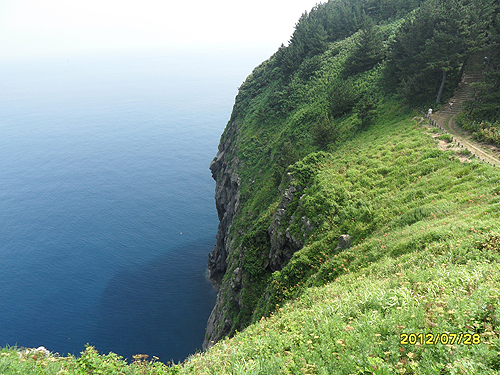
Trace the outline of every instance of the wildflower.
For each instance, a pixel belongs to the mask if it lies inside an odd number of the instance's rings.
[[[408,357],[408,358],[413,359],[417,356],[413,353],[411,352],[410,352],[406,354]]]

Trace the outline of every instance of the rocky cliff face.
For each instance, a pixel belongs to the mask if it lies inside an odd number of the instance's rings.
[[[239,209],[241,179],[238,174],[238,169],[241,165],[236,155],[238,140],[238,127],[236,121],[232,121],[228,126],[221,140],[217,154],[210,166],[213,177],[216,181],[216,190],[215,197],[218,216],[220,221],[215,246],[209,255],[208,266],[209,277],[218,290],[216,303],[207,324],[203,348],[205,350],[235,330],[242,329],[250,322],[235,318],[242,309],[254,306],[256,300],[245,301],[244,292],[252,289],[253,285],[256,281],[251,275],[250,271],[246,269],[242,260],[249,250],[242,244],[239,249],[234,243],[236,236],[245,234],[240,229],[238,233],[231,233],[232,226]],[[288,175],[288,186],[278,193],[281,198],[277,209],[270,221],[264,236],[266,245],[259,261],[263,271],[269,273],[281,269],[303,245],[308,233],[313,229],[309,220],[305,217],[299,217],[296,221],[294,213],[290,211],[290,205],[294,197],[300,197],[303,189],[300,185],[296,185],[292,176]]]
[[[269,266],[272,271],[281,270],[288,262],[292,257],[294,253],[302,248],[309,232],[314,229],[309,219],[305,216],[299,216],[300,220],[296,220],[297,213],[290,206],[295,196],[300,196],[298,205],[301,206],[301,202],[304,195],[302,194],[303,188],[301,185],[295,185],[293,176],[289,172],[287,176],[288,187],[280,192],[281,200],[268,229],[268,233],[270,238]],[[299,228],[294,235],[293,227]]]
[[[229,236],[234,217],[238,209],[240,193],[239,188],[241,180],[237,173],[237,166],[239,162],[236,155],[237,126],[236,121],[232,121],[228,126],[218,147],[218,151],[217,155],[210,164],[210,168],[212,175],[216,182],[215,202],[219,220],[218,232],[216,238],[216,244],[210,253],[207,266],[209,277],[219,291],[214,309],[211,314],[207,324],[205,339],[203,345],[203,349],[207,349],[212,344],[228,334],[232,324],[229,321],[221,326],[221,322],[224,322],[224,315],[221,290],[222,280],[226,272],[228,265],[228,256],[230,252]]]
[[[220,286],[227,267],[228,245],[229,231],[231,227],[235,213],[239,205],[239,193],[238,188],[240,184],[240,179],[236,171],[238,161],[235,155],[236,127],[236,123],[232,122],[229,126],[225,134],[225,140],[219,144],[217,156],[213,160],[210,165],[212,176],[216,182],[215,202],[219,220],[218,232],[216,238],[216,243],[209,255],[208,266],[209,277],[218,289]]]

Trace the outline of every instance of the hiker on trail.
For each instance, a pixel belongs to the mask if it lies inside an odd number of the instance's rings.
[[[430,117],[432,116],[432,109],[431,107],[428,111],[427,116]]]
[[[449,111],[452,111],[452,106],[453,108],[454,103],[455,102],[451,101],[449,103]]]
[[[485,56],[483,62],[483,69],[484,69],[488,62],[488,58],[489,57]]]

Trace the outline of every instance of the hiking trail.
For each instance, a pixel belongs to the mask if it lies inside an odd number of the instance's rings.
[[[500,148],[496,146],[477,141],[473,139],[471,134],[456,124],[456,117],[464,108],[467,101],[474,97],[475,93],[475,87],[474,83],[479,82],[484,79],[481,66],[481,60],[476,57],[465,71],[464,76],[457,90],[454,95],[449,101],[448,105],[444,105],[430,117],[435,121],[439,126],[449,133],[455,138],[455,142],[466,148],[477,157],[500,168]]]

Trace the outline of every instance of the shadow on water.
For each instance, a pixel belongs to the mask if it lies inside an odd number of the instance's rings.
[[[215,303],[216,293],[206,276],[207,256],[213,245],[213,240],[178,247],[152,260],[145,265],[120,271],[110,280],[97,304],[96,318],[91,343],[102,353],[114,352],[130,360],[134,354],[146,354],[159,357],[161,361],[165,362],[173,359],[177,362],[200,350],[204,338],[206,322]]]

